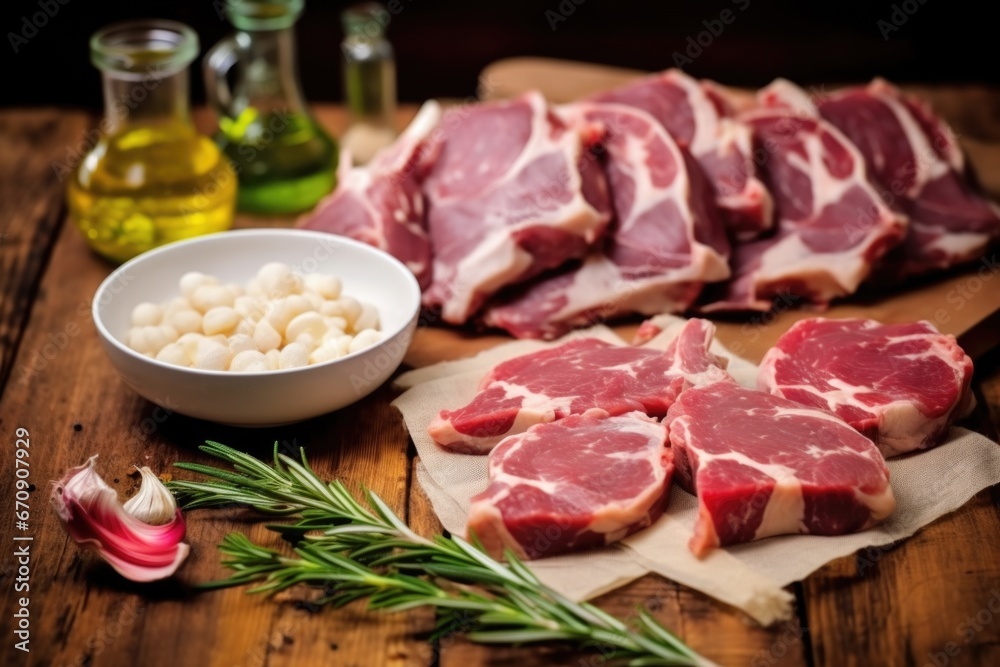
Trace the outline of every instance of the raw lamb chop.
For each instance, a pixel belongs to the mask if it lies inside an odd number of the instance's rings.
[[[655,417],[662,417],[679,394],[688,387],[727,378],[723,361],[709,351],[715,328],[709,321],[693,319],[686,323],[666,351],[614,345],[594,338],[581,338],[500,363],[485,376],[476,395],[468,405],[454,410],[443,410],[427,428],[435,442],[455,452],[486,454],[504,437],[523,432],[533,425],[553,421],[594,408],[600,408],[616,415],[638,410]]]
[[[662,126],[644,111],[617,104],[578,103],[559,108],[559,114],[574,126],[601,126],[605,132],[602,142],[616,223],[606,247],[588,257],[581,266],[524,286],[513,296],[487,309],[483,319],[487,325],[502,328],[519,337],[555,339],[573,327],[630,313],[652,314],[687,311],[706,282],[728,278],[728,244],[710,192],[697,166],[689,163]]]
[[[805,302],[824,307],[830,300],[853,293],[868,276],[874,263],[903,238],[908,220],[903,215],[887,207],[870,182],[864,160],[852,143],[830,124],[818,118],[798,114],[787,108],[753,110],[742,117],[754,130],[760,148],[768,153],[764,174],[774,196],[778,229],[773,237],[739,245],[733,250],[733,278],[727,283],[705,289],[700,311],[768,310],[775,299],[781,298],[791,305]]]
[[[863,530],[890,515],[896,505],[884,460],[875,445],[835,415],[762,392],[745,389],[732,382],[721,382],[686,390],[669,410],[666,420],[680,484],[699,497],[699,514],[689,548],[700,558],[716,547],[740,543],[781,534],[838,535]]]
[[[953,336],[940,334],[929,322],[883,325],[873,320],[834,320],[815,318],[798,322],[782,335],[761,362],[758,382],[761,389],[804,405],[829,410],[875,442],[885,457],[937,445],[954,420],[968,414],[975,403],[970,388],[973,371],[972,361],[958,345]]]
[[[668,501],[673,465],[665,426],[637,411],[616,417],[596,409],[552,423],[535,425],[524,433],[505,438],[490,455],[488,489],[473,498],[468,520],[469,537],[476,536],[490,554],[499,559],[507,548],[521,559],[532,559],[609,544],[652,524],[662,513]]]
[[[707,175],[715,191],[716,203],[722,213],[726,226],[737,239],[753,238],[772,226],[773,210],[771,195],[759,178],[753,158],[751,130],[733,116],[733,112],[728,103],[711,83],[697,81],[675,68],[589,98],[594,101],[629,105],[646,111],[665,127],[679,145],[690,152]]]
[[[424,294],[425,305],[441,307],[442,318],[449,323],[462,324],[476,312],[484,300],[504,286],[529,279],[540,272],[560,266],[568,260],[582,257],[600,238],[610,218],[607,183],[591,157],[584,161],[588,145],[597,138],[596,129],[585,132],[568,126],[553,113],[539,93],[529,93],[513,101],[464,107],[447,111],[441,121],[440,155],[423,188],[429,200],[428,223],[434,251],[434,283]]]
[[[352,167],[350,153],[342,152],[338,169],[338,187],[297,223],[299,227],[333,233],[362,241],[387,252],[406,264],[415,275],[423,289],[431,283],[431,247],[425,227],[425,203],[419,184],[433,156],[434,145],[427,140],[440,121],[441,109],[435,101],[425,103],[413,121],[394,144],[379,152],[367,167]]]
[[[905,277],[947,268],[979,258],[1000,236],[1000,209],[985,197],[966,176],[964,157],[949,127],[934,115],[928,107],[906,96],[886,81],[877,79],[865,87],[852,88],[829,95],[812,97],[790,82],[780,79],[761,91],[759,100],[764,104],[789,106],[802,113],[817,113],[844,133],[861,150],[873,179],[881,186],[883,199],[898,207],[910,217],[910,226],[904,241],[880,262],[875,278],[882,282],[897,282]]]

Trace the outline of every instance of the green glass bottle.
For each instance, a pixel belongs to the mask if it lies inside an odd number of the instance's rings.
[[[216,45],[205,57],[205,77],[209,101],[219,115],[218,144],[230,159],[239,177],[238,206],[241,210],[260,213],[292,213],[307,210],[333,189],[336,179],[337,145],[310,114],[299,85],[295,57],[294,24],[303,10],[303,0],[226,0],[226,15],[237,30],[235,34]],[[227,81],[230,70],[234,70],[232,88]]]

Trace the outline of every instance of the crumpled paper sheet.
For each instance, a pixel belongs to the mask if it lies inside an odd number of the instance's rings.
[[[783,587],[806,577],[827,562],[865,548],[886,545],[909,536],[941,516],[960,507],[979,491],[1000,481],[1000,446],[978,434],[954,427],[946,443],[932,450],[888,461],[890,478],[897,502],[896,512],[882,524],[862,533],[833,537],[799,535],[778,537],[716,550],[700,561],[686,548],[697,516],[697,499],[674,485],[667,511],[653,526],[605,548],[532,561],[530,566],[544,583],[575,600],[591,599],[652,571],[740,609],[764,626],[792,617],[794,598]],[[408,390],[393,403],[402,413],[421,459],[416,475],[444,528],[463,536],[471,498],[487,487],[487,456],[458,454],[442,449],[427,435],[427,426],[440,410],[457,408],[471,400],[483,375],[498,362],[566,341],[565,337],[557,342],[519,341],[501,345],[467,359],[445,362],[406,373],[397,380],[397,385]],[[730,358],[729,370],[743,386],[755,387],[756,365],[731,354],[717,342],[712,351]],[[664,350],[685,320],[681,318],[665,316],[658,319],[663,331],[644,346]],[[591,336],[625,345],[609,328],[595,327],[569,336]]]

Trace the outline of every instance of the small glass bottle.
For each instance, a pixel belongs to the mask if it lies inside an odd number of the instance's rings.
[[[66,196],[71,217],[95,252],[119,263],[167,242],[228,229],[232,224],[237,182],[231,167],[210,138],[198,134],[190,119],[188,68],[198,53],[198,37],[189,27],[172,21],[146,20],[114,24],[96,33],[89,44],[92,62],[102,72],[105,112],[96,142],[71,175]]]
[[[342,146],[349,151],[355,164],[363,164],[369,161],[379,149],[391,143],[396,138],[396,76],[393,48],[384,35],[391,14],[379,3],[364,3],[349,8],[342,13],[342,21],[345,35],[342,44],[345,97],[351,116],[351,124],[341,139]]]
[[[303,0],[228,0],[225,6],[226,15],[238,31],[211,49],[205,56],[204,67],[208,98],[219,116],[218,144],[232,161],[239,176],[239,209],[259,213],[292,213],[308,209],[334,188],[337,157],[337,145],[311,115],[301,92],[296,68],[294,25],[303,9]],[[232,89],[227,81],[229,71],[235,68]]]

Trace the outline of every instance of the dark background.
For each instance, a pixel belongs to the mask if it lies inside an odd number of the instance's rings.
[[[486,64],[504,57],[530,55],[568,58],[648,70],[672,67],[674,51],[680,52],[724,9],[732,9],[736,19],[686,68],[689,73],[734,85],[759,86],[780,75],[804,84],[861,81],[880,75],[898,82],[961,82],[1000,83],[1000,56],[992,5],[938,0],[827,2],[736,0],[637,2],[630,0],[491,0],[399,0],[402,10],[391,19],[388,35],[396,50],[400,100],[415,102],[431,97],[464,97],[475,94],[477,75]],[[39,1],[52,5],[60,0],[4,0],[0,13],[2,78],[0,105],[69,105],[101,108],[99,75],[89,62],[87,39],[99,27],[117,20],[154,16],[182,21],[197,29],[203,51],[231,30],[220,15],[223,0],[122,2],[118,1],[64,0],[54,17],[14,53],[8,33],[23,31],[23,17],[40,12]],[[342,99],[340,67],[341,11],[350,1],[310,0],[297,27],[301,77],[309,99],[335,101]],[[199,60],[193,68],[193,99],[204,99]],[[894,14],[898,27],[885,39],[879,20],[891,25]],[[554,22],[547,10],[566,19]]]

